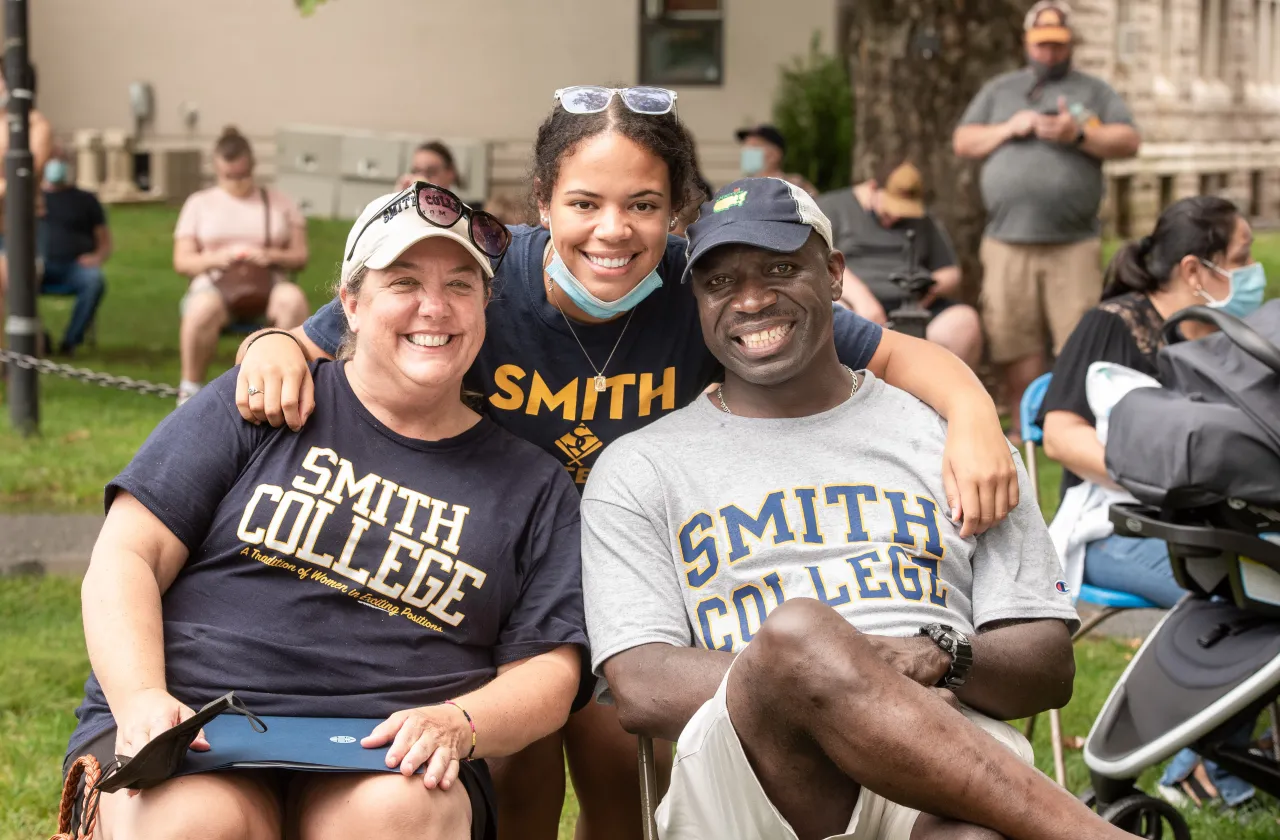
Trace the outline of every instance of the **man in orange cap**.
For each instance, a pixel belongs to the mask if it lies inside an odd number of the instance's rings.
[[[984,160],[980,184],[988,217],[980,254],[984,268],[982,311],[992,361],[1002,368],[1005,402],[1015,413],[1026,385],[1047,369],[1046,344],[1057,354],[1082,315],[1099,301],[1102,285],[1099,207],[1103,194],[1102,161],[1136,156],[1141,141],[1127,105],[1106,82],[1072,67],[1073,37],[1070,6],[1060,0],[1043,0],[1031,8],[1024,23],[1028,67],[989,80],[970,104],[953,136],[954,150],[959,157]]]

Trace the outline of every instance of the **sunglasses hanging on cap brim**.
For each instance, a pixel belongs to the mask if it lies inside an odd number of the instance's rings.
[[[553,97],[568,113],[579,114],[600,113],[607,109],[614,95],[618,95],[628,109],[636,113],[653,116],[665,115],[675,110],[677,95],[674,91],[656,87],[636,87],[615,89],[599,86],[575,86],[557,90]]]
[[[414,208],[423,220],[438,228],[452,228],[464,215],[468,220],[468,234],[473,245],[486,256],[499,261],[494,271],[499,267],[512,238],[509,229],[496,217],[482,210],[474,210],[448,189],[422,181],[418,181],[399,193],[386,205],[371,216],[353,242],[345,260],[350,260],[361,237],[373,222],[383,216],[388,210],[412,195]]]

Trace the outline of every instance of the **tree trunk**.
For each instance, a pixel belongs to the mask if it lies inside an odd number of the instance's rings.
[[[969,102],[988,79],[1022,64],[1022,21],[1033,0],[840,0],[840,29],[851,72],[855,109],[854,178],[859,181],[870,178],[879,164],[907,157],[920,168],[925,180],[931,211],[940,219],[955,244],[964,278],[965,298],[976,299],[982,273],[977,254],[986,217],[977,183],[978,165],[958,160],[952,152],[952,134]]]

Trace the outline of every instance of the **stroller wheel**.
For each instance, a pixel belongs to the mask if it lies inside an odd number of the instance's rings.
[[[1131,834],[1151,840],[1164,840],[1164,824],[1168,825],[1173,840],[1191,840],[1190,830],[1185,820],[1175,807],[1162,800],[1140,794],[1118,800],[1103,810],[1100,815],[1105,820]]]

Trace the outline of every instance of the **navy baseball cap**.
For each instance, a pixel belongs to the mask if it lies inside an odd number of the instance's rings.
[[[748,244],[780,253],[792,253],[802,248],[812,233],[817,232],[829,247],[834,247],[831,223],[806,191],[782,179],[765,177],[740,179],[722,188],[706,203],[702,205],[698,219],[688,229],[687,266],[680,282],[688,282],[695,262],[713,248],[730,244]]]
[[[763,124],[758,126],[739,129],[734,135],[740,143],[749,137],[757,137],[775,146],[785,154],[786,148],[785,136],[774,125]]]

